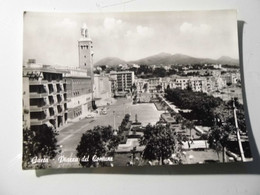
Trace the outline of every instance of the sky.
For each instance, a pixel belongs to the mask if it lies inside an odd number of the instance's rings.
[[[160,53],[164,52],[172,54],[178,53],[197,57],[217,59],[222,56],[227,56],[238,59],[237,17],[235,10],[223,10],[221,11],[189,11],[167,12],[146,12],[90,13],[52,13],[30,12],[24,13],[23,58],[23,63],[25,63],[30,59],[36,59],[37,63],[52,65],[69,66],[78,66],[78,41],[81,37],[80,30],[83,25],[87,25],[93,43],[94,59],[94,63],[103,58],[108,57],[116,57],[127,61],[136,60]]]

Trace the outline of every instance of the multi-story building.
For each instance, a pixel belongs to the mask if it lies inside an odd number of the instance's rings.
[[[112,71],[111,70],[110,75],[111,78],[116,80],[117,84],[117,92],[125,92],[130,91],[132,86],[134,82],[134,72],[132,71],[126,71],[118,72]]]
[[[233,73],[227,73],[227,74],[220,76],[224,79],[222,80],[225,80],[227,84],[234,84],[239,83],[237,82],[241,80],[240,75],[241,74]]]
[[[38,66],[35,64],[35,60],[29,60],[30,64],[26,67],[24,67],[24,90],[30,92],[30,97],[26,94],[23,95],[24,113],[24,126],[28,126],[28,122],[30,119],[30,126],[39,126],[44,124],[51,125],[58,127],[65,123],[68,119],[72,120],[76,120],[88,114],[92,110],[93,100],[93,85],[94,81],[93,72],[93,45],[86,26],[81,28],[81,37],[78,41],[79,63],[79,67],[70,67],[60,66],[55,68],[51,66]],[[29,103],[30,107],[30,118],[27,113],[28,101],[25,99],[30,99]],[[25,89],[27,84],[29,85],[29,90]]]
[[[117,80],[115,76],[114,77],[112,76],[113,77],[109,76],[109,80],[111,84],[111,88],[112,96],[114,96],[116,92],[118,87],[117,86]]]
[[[145,91],[144,87],[146,83],[147,89],[145,90],[148,90],[148,79],[146,79],[136,78],[135,81],[136,89],[137,93],[142,93]]]
[[[67,95],[66,82],[63,76],[65,72],[61,70],[56,69],[53,67],[45,65],[29,64],[23,68],[23,102],[24,110],[23,115],[24,127],[28,127],[32,129],[43,129],[51,127],[56,129],[60,127],[66,123],[68,118],[67,107]]]
[[[182,89],[183,90],[188,88],[189,78],[176,78],[175,80],[175,84],[176,88]]]
[[[161,86],[162,88],[161,82],[162,84],[161,78],[150,78],[148,81],[148,91],[151,93],[157,92],[158,90],[158,88],[156,87]]]
[[[213,92],[219,90],[220,90],[226,86],[226,81],[221,77],[206,77],[207,81],[207,92]]]
[[[67,84],[68,104],[68,114],[69,120],[76,120],[81,118],[87,115],[92,109],[92,86],[91,77],[87,75],[87,70],[79,68],[75,68],[69,67],[71,68],[63,69],[67,71],[66,72],[64,76]]]
[[[94,75],[94,98],[97,106],[102,106],[107,104],[111,102],[112,91],[111,90],[111,81],[108,75]]]
[[[147,90],[145,90],[151,93],[162,92],[166,91],[164,90],[168,88],[174,89],[172,88],[178,88],[183,90],[188,88],[189,86],[193,91],[202,92],[207,92],[207,79],[203,77],[174,77],[172,78],[168,77],[164,77],[166,78],[162,78],[138,79],[136,80],[137,92],[141,93],[145,91],[143,86],[147,85]]]
[[[29,82],[29,77],[25,76],[27,75],[23,73],[24,77],[23,75],[23,103],[22,101],[23,107],[23,129],[29,129],[30,127],[30,99]]]
[[[188,82],[188,85],[191,87],[192,91],[199,92],[207,92],[207,82],[206,78],[196,77],[191,77]]]

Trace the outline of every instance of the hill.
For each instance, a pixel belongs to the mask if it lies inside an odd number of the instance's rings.
[[[111,66],[115,66],[121,64],[126,64],[127,62],[119,58],[113,57],[108,57],[104,58],[95,63],[94,66],[106,65]]]
[[[162,65],[177,64],[205,64],[210,63],[219,64],[238,65],[239,61],[236,59],[231,58],[227,56],[223,56],[217,59],[203,58],[197,58],[186,55],[180,54],[172,54],[174,55],[167,53],[158,53],[160,54],[153,55],[148,57],[133,61],[128,61],[128,62],[118,58],[110,58],[112,57],[105,58],[95,63],[95,66],[100,65],[104,65],[113,66],[121,64],[129,64],[150,65],[157,65],[164,64]]]

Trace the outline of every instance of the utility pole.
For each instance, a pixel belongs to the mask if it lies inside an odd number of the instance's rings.
[[[241,141],[239,129],[237,119],[236,110],[237,110],[235,105],[235,101],[233,98],[233,102],[234,116],[235,124],[237,136],[237,139],[238,143],[241,156],[241,161],[244,162],[245,162],[245,159],[243,147]]]

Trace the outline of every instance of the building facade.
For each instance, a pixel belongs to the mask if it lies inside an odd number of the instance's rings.
[[[66,82],[64,78],[64,71],[58,70],[53,67],[44,65],[29,64],[29,65],[23,68],[23,102],[24,110],[23,115],[24,127],[28,127],[32,129],[37,129],[52,128],[57,129],[67,123],[68,118],[67,97],[67,89]]]
[[[132,85],[133,85],[135,80],[134,79],[134,73],[133,71],[129,71],[117,72],[112,71],[111,73],[110,71],[110,77],[115,80],[116,80],[117,84],[116,83],[117,88],[117,92],[126,92],[131,91]]]
[[[94,75],[94,99],[97,106],[103,106],[111,103],[112,91],[111,85],[111,81],[108,75]]]
[[[73,68],[71,67],[66,69],[65,68],[66,72],[64,76],[67,84],[68,104],[68,114],[69,120],[75,120],[80,119],[87,115],[92,109],[92,86],[91,77],[87,75],[87,70],[86,70],[79,68]]]
[[[92,110],[93,98],[93,46],[86,26],[81,27],[81,37],[78,41],[79,64],[78,67],[72,67],[58,66],[56,67],[44,65],[36,65],[35,60],[29,60],[27,66],[23,68],[24,74],[24,90],[23,99],[24,113],[23,118],[24,126],[28,127],[28,121],[30,121],[30,127],[44,124],[51,125],[57,128],[68,121],[66,120],[75,120],[80,119],[86,115]],[[28,100],[29,98],[30,116],[26,114],[28,111]]]

